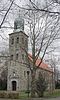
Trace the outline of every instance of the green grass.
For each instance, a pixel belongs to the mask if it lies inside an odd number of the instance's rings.
[[[28,98],[28,93],[24,92],[26,91],[21,91],[20,94],[19,98]]]
[[[60,95],[60,89],[56,89],[56,90],[52,92],[53,91],[49,92],[45,92],[44,98],[45,97],[59,97]]]
[[[60,95],[60,89],[57,90],[56,88],[56,90],[52,92],[53,91],[49,92],[45,92],[43,99],[44,98],[48,98],[59,97]],[[24,92],[26,91],[21,91],[20,94],[19,98],[21,99],[28,98],[28,93]],[[30,95],[29,98],[31,97]]]
[[[53,91],[48,92],[50,91],[46,92],[45,93],[43,98],[51,98],[56,97],[60,97],[60,89],[56,89],[56,90],[52,92]],[[28,98],[28,93],[25,92],[27,91],[20,91],[19,93],[19,97],[17,98],[22,99]],[[8,94],[10,93],[8,91],[0,91],[0,95],[4,97],[5,96],[6,98],[7,94]],[[31,94],[29,94],[29,98],[31,98]],[[11,93],[13,93],[15,92],[11,92],[10,94],[12,94],[13,97],[13,94]],[[37,98],[37,95],[36,96]]]

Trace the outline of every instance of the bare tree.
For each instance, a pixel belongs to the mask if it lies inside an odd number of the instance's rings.
[[[50,64],[53,69],[53,74],[52,78],[53,80],[52,81],[55,86],[56,86],[56,82],[58,81],[59,69],[58,71],[57,65],[58,63],[54,57],[52,59],[51,57]]]
[[[3,24],[8,13],[11,8],[14,1],[15,0],[12,0],[11,3],[6,12],[4,15],[3,19],[0,25],[0,29]],[[1,11],[4,11],[4,7],[3,10]]]
[[[41,17],[39,15],[39,19],[37,15],[37,14],[40,15],[37,13],[32,11],[32,13],[31,11],[28,15],[30,20],[28,21],[30,28],[29,26],[30,32],[29,34],[30,38],[31,45],[31,49],[32,53],[31,51],[32,55],[32,68],[31,65],[29,66],[31,71],[31,79],[32,77],[31,86],[31,96],[34,97],[35,95],[35,81],[36,71],[39,67],[41,64],[46,52],[48,48],[51,44],[57,35],[58,32],[54,32],[56,26],[52,29],[51,28],[50,26],[52,22],[48,20],[50,19],[49,18],[47,14],[46,13],[45,22],[45,26],[43,23],[43,26],[41,22],[41,26],[39,26]],[[40,56],[41,60],[37,66],[36,65],[37,60],[39,57],[41,53],[42,51],[42,56],[41,58]],[[58,19],[60,18],[58,18],[56,22],[55,22],[57,26]],[[43,22],[44,24],[44,19]],[[49,27],[49,31],[48,29]]]
[[[47,8],[46,12],[44,9],[44,11],[40,10],[39,12],[37,5],[36,7],[36,3],[35,5],[34,3],[30,1],[32,5],[33,6],[29,5],[29,9],[31,9],[27,11],[26,16],[25,18],[28,20],[26,20],[28,27],[30,33],[29,34],[31,46],[31,51],[32,55],[31,59],[32,57],[32,66],[33,67],[29,66],[31,71],[31,79],[32,77],[31,86],[31,96],[34,97],[35,95],[35,81],[36,71],[39,67],[41,64],[44,57],[46,53],[47,50],[48,52],[48,47],[50,47],[50,46],[55,39],[56,39],[59,34],[59,27],[58,29],[59,25],[59,16],[54,15],[57,13],[53,12],[55,13],[51,18],[50,13],[54,13],[47,10],[49,9],[46,7]],[[39,56],[41,60],[37,66],[36,65],[37,59],[39,58]],[[40,56],[41,54],[42,51],[42,55],[41,58]],[[27,51],[26,54],[28,54]],[[43,12],[40,12],[41,11]]]
[[[53,2],[49,3],[49,2],[47,3],[46,1],[46,6],[43,8],[39,8],[39,5],[36,3],[32,2],[32,0],[28,0],[30,1],[30,5],[29,3],[28,8],[23,8],[22,6],[22,8],[17,4],[14,3],[14,5],[21,9],[23,9],[25,12],[25,17],[24,17],[27,23],[25,24],[27,24],[27,28],[29,31],[29,37],[31,38],[29,38],[31,46],[32,60],[32,68],[29,61],[29,67],[31,71],[32,82],[31,83],[31,96],[34,97],[35,95],[35,80],[36,72],[39,67],[41,64],[44,57],[46,53],[47,50],[48,52],[48,47],[50,47],[51,43],[58,37],[60,28],[59,27],[60,16],[58,16],[60,13],[60,12],[54,11],[52,10],[51,12],[51,10],[53,6],[53,4],[52,6]],[[12,5],[14,0],[11,2],[11,4],[7,11],[4,16],[1,25],[0,23],[0,28],[3,23],[5,19],[7,14],[9,11],[11,7],[11,5]],[[39,57],[41,58],[41,60],[37,66],[36,65],[37,60]],[[28,57],[28,52],[26,52],[27,51],[23,48],[25,51],[27,55]],[[40,57],[40,56],[41,54],[42,52],[42,56]]]

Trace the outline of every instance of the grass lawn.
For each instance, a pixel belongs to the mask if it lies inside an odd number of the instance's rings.
[[[44,97],[42,98],[47,98],[60,97],[60,89],[56,89],[55,91],[51,92],[45,92]],[[17,99],[18,96],[19,99],[24,99],[28,98],[28,93],[25,92],[27,91],[22,91],[18,93],[20,94],[18,95],[19,94],[14,95]],[[3,99],[5,96],[5,99],[8,95],[6,94],[9,94],[10,97],[13,97],[13,94],[14,92],[9,93],[10,92],[4,91],[0,91],[0,96],[3,96]],[[29,94],[29,98],[31,98],[31,94]],[[36,97],[37,99],[37,94]],[[16,97],[16,96],[17,96],[17,97]]]
[[[44,98],[45,97],[59,97],[60,95],[60,89],[56,89],[55,91],[48,93],[50,92],[45,92]]]
[[[28,93],[24,92],[26,91],[21,91],[20,94],[19,98],[28,98]],[[30,95],[29,96],[30,98]]]
[[[60,89],[56,89],[55,91],[51,92],[45,92],[44,97],[45,98],[46,98],[59,97],[60,95]],[[25,91],[21,91],[23,92],[20,92],[20,94],[19,98],[28,98],[28,93],[25,92]],[[29,97],[31,97],[30,95]]]

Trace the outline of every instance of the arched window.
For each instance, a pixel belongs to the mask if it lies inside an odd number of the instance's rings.
[[[12,38],[11,43],[12,44],[14,44],[14,38]]]
[[[19,43],[19,37],[17,37],[16,42]]]
[[[11,60],[13,60],[13,55],[11,55]]]
[[[16,54],[16,60],[18,60],[18,54]]]

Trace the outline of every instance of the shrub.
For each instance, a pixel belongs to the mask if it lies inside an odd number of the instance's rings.
[[[60,89],[60,82],[58,80],[55,85],[56,90],[57,89]]]
[[[1,79],[0,77],[0,90],[7,90],[7,80],[5,79]]]
[[[37,81],[36,79],[36,91],[39,97],[43,97],[44,93],[45,89],[46,91],[47,86],[47,82],[46,82],[44,77],[40,71]]]
[[[18,99],[19,97],[19,93],[15,92],[17,93],[13,92],[9,92],[11,93],[8,93],[8,98],[14,99]]]
[[[0,91],[0,98],[5,98],[18,99],[19,97],[19,93],[17,92],[12,92],[4,91]]]
[[[0,91],[0,98],[8,98],[8,94],[4,91]]]

